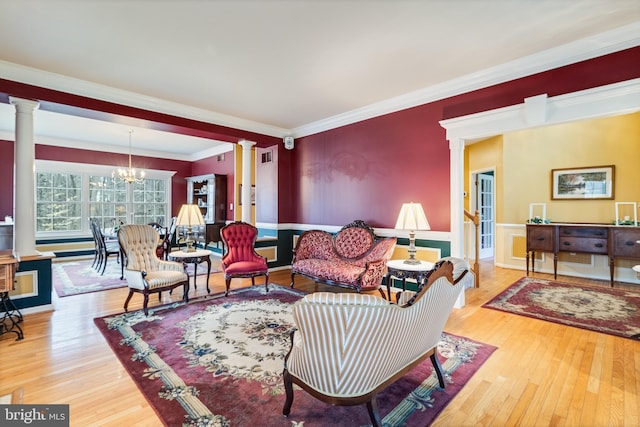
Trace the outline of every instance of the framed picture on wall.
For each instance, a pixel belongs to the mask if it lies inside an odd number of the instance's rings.
[[[614,181],[615,165],[608,165],[606,166],[584,167],[576,168],[552,169],[552,200],[579,200],[610,199],[614,199]]]

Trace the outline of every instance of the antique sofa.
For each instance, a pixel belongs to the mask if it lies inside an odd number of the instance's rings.
[[[307,295],[293,305],[294,328],[291,333],[291,349],[285,358],[283,376],[286,394],[283,415],[290,416],[294,397],[294,383],[314,397],[326,403],[348,406],[366,404],[373,426],[382,426],[376,402],[376,395],[399,379],[427,358],[431,359],[434,373],[441,388],[446,386],[445,376],[437,354],[437,348],[446,322],[460,293],[464,291],[467,282],[473,283],[468,262],[458,258],[445,258],[437,262],[426,278],[426,283],[416,291],[403,291],[396,304],[372,295],[320,292]],[[375,323],[384,327],[360,327]],[[297,418],[302,414],[293,412]]]
[[[358,291],[378,289],[384,298],[384,292],[379,288],[386,270],[386,263],[392,255],[397,239],[393,237],[385,238],[376,238],[373,229],[362,220],[357,220],[345,226],[336,235],[320,230],[310,230],[303,233],[298,240],[294,252],[291,274],[291,287],[294,287],[294,276],[298,274],[309,278],[317,282],[353,289]]]

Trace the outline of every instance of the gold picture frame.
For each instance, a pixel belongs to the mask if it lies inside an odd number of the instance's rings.
[[[554,169],[551,170],[552,200],[597,200],[614,199],[615,165],[600,166],[572,168]]]

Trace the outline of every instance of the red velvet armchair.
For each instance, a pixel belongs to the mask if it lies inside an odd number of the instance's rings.
[[[236,221],[221,228],[220,232],[221,238],[224,244],[224,253],[222,259],[222,267],[225,277],[226,288],[225,297],[229,293],[231,278],[251,278],[252,285],[255,285],[255,277],[265,275],[265,287],[268,292],[268,269],[266,257],[257,254],[255,250],[255,243],[257,238],[258,232],[257,228],[250,224],[240,221]]]

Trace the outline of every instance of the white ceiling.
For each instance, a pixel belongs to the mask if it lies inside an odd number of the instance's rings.
[[[628,47],[640,45],[640,0],[391,0],[295,1],[139,0],[119,1],[97,0],[0,0],[0,77],[36,85],[275,136],[298,136],[507,80]],[[128,127],[38,110],[35,122],[37,142],[71,146],[95,143],[103,150],[121,151],[128,143]],[[220,149],[211,140],[185,137],[146,129],[133,129],[134,153],[189,159],[199,158]],[[13,134],[13,107],[0,104],[0,138]]]

